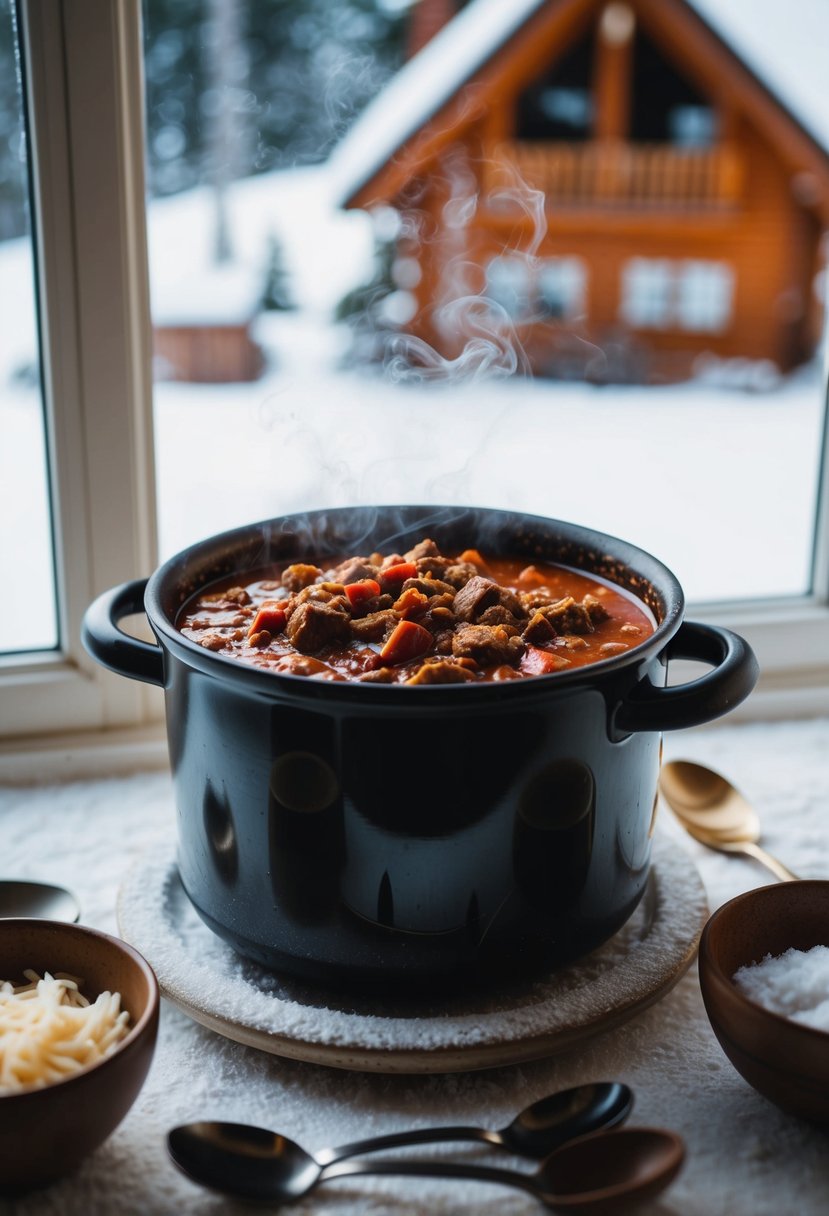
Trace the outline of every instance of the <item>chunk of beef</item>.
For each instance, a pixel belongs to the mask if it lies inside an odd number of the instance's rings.
[[[459,627],[453,638],[452,645],[452,653],[457,658],[470,658],[483,667],[495,666],[503,663],[514,664],[518,662],[525,649],[524,644],[520,637],[513,636],[502,626],[493,626],[465,624]]]
[[[454,606],[454,612],[459,619],[478,623],[509,624],[513,627],[517,627],[517,622],[525,618],[526,612],[522,603],[517,595],[493,581],[477,574],[456,592]],[[492,612],[493,609],[503,609],[503,611]],[[482,620],[488,612],[487,621]]]
[[[445,571],[453,565],[452,559],[437,555],[429,556],[416,559],[414,563],[419,573],[423,575],[441,577]]]
[[[534,613],[523,632],[523,636],[525,641],[534,645],[539,645],[552,640],[558,635],[556,629],[543,611],[539,610]]]
[[[322,570],[316,566],[300,563],[289,565],[283,572],[281,577],[282,585],[292,592],[297,592],[313,583],[322,576]]]
[[[362,673],[356,678],[361,682],[375,683],[384,684],[390,684],[396,682],[396,676],[393,668],[387,667],[382,667]]]
[[[499,602],[499,594],[501,589],[496,582],[477,575],[467,582],[456,594],[454,604],[455,615],[461,620],[469,622],[475,621],[485,609]]]
[[[355,557],[346,560],[328,572],[327,576],[332,581],[344,584],[349,584],[376,577],[378,565],[371,563],[367,558]]]
[[[573,597],[567,597],[539,610],[553,626],[557,633],[563,633],[580,635],[592,633],[598,623],[608,618],[608,612],[597,598],[587,595],[581,603],[576,602]]]
[[[350,631],[353,638],[367,642],[374,642],[385,640],[400,620],[397,615],[391,608],[370,613],[364,617],[351,620]]]
[[[454,598],[455,590],[450,584],[438,579],[426,577],[407,578],[402,585],[402,591],[404,592],[410,589],[415,589],[427,597],[442,596],[447,595]]]
[[[415,674],[405,682],[409,685],[420,685],[465,683],[474,678],[473,672],[460,661],[455,661],[447,659],[433,659],[422,664]]]
[[[461,562],[457,561],[451,563],[442,571],[442,579],[457,589],[461,588],[473,578],[478,576],[478,570],[476,566],[469,562]]]
[[[422,558],[437,557],[441,556],[439,548],[431,538],[424,538],[405,554],[405,560],[415,562]]]
[[[296,606],[288,621],[287,628],[288,638],[295,649],[305,654],[312,654],[328,646],[347,643],[350,638],[350,618],[343,610],[329,603],[323,603],[310,600]]]
[[[524,622],[518,618],[502,603],[497,603],[486,609],[477,619],[477,623],[487,625],[503,625],[509,632],[520,633]]]

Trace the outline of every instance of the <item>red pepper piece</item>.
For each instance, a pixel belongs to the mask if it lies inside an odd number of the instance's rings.
[[[380,651],[380,658],[383,663],[389,665],[404,663],[428,653],[433,644],[432,634],[425,628],[411,621],[403,620],[396,627]]]
[[[402,562],[388,567],[381,571],[381,576],[385,582],[402,582],[409,578],[413,578],[417,576],[417,565],[413,562]]]
[[[356,607],[366,601],[379,595],[381,591],[379,583],[372,579],[365,579],[357,582],[345,585],[345,593],[352,607]]]
[[[570,665],[565,657],[540,648],[529,645],[521,659],[520,666],[522,673],[529,675],[540,675],[560,670]]]
[[[264,630],[274,634],[279,633],[284,627],[287,619],[284,609],[277,601],[264,601],[260,606],[258,611],[248,632],[248,638]]]

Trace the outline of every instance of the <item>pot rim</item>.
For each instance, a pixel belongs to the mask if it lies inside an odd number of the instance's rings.
[[[146,614],[158,641],[185,664],[271,698],[281,691],[295,698],[299,694],[310,699],[344,699],[369,706],[397,701],[396,709],[424,698],[432,702],[491,702],[507,697],[528,698],[597,681],[624,668],[649,660],[675,635],[683,621],[685,602],[681,585],[671,570],[654,555],[623,539],[575,523],[525,512],[463,505],[386,504],[375,506],[333,507],[293,513],[243,525],[199,540],[166,560],[148,579],[144,599]],[[207,555],[231,554],[259,536],[299,537],[302,532],[309,533],[308,557],[314,552],[310,541],[314,526],[333,520],[351,521],[363,516],[401,520],[398,532],[457,522],[468,513],[471,522],[530,527],[630,571],[656,592],[664,608],[652,634],[626,652],[573,669],[508,681],[416,686],[366,683],[352,680],[325,680],[261,669],[233,658],[209,651],[179,632],[174,622],[180,608],[209,578],[196,581],[190,590],[180,596],[173,613],[164,603],[171,589],[179,588],[188,565],[203,564]],[[227,568],[227,574],[252,569],[250,562]],[[574,568],[617,581],[587,565]],[[650,608],[635,589],[616,582]],[[395,541],[392,533],[385,542],[375,539],[374,546]]]

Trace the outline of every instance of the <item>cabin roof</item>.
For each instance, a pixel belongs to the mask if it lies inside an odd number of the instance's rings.
[[[572,0],[472,0],[415,56],[402,67],[360,115],[330,157],[336,203],[346,206],[413,136],[427,124],[544,4],[566,4]],[[829,30],[829,7],[826,0],[683,0],[731,51],[823,153],[829,155],[829,91],[826,87],[826,34]]]

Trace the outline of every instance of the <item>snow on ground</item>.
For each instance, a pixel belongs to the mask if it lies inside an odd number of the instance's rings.
[[[330,324],[331,306],[365,274],[372,245],[365,215],[332,212],[327,178],[310,168],[241,182],[228,201],[236,262],[251,273],[265,264],[268,236],[280,237],[300,311],[262,317],[260,329],[272,361],[264,378],[246,385],[155,385],[156,457],[162,558],[213,532],[286,512],[353,503],[443,502],[514,508],[577,521],[623,537],[656,554],[675,571],[692,601],[803,593],[808,583],[823,409],[818,370],[806,369],[762,393],[695,382],[673,387],[625,388],[526,380],[393,383],[386,376],[339,369],[345,334]],[[8,241],[0,259],[0,562],[23,578],[31,597],[6,597],[0,612],[0,634],[6,647],[48,644],[51,637],[51,566],[42,460],[42,423],[36,390],[12,381],[9,373],[32,357],[25,243]],[[198,191],[151,205],[149,223],[153,298],[187,300],[187,284],[209,265],[214,218],[209,193]],[[43,604],[42,617],[32,616],[31,602]]]

